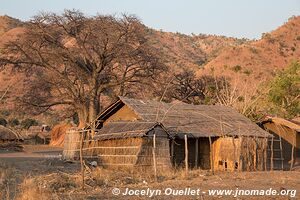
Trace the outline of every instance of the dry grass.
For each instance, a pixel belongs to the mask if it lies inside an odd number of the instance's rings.
[[[9,199],[11,198],[10,189],[11,191],[10,184],[10,183],[14,176],[15,170],[12,168],[7,166],[7,165],[0,163],[0,199]]]
[[[137,173],[137,171],[133,169],[123,169],[113,170],[101,168],[91,169],[87,169],[85,173],[85,191],[82,190],[82,181],[80,173],[74,174],[70,174],[62,172],[52,173],[47,175],[34,177],[25,177],[19,188],[19,191],[16,200],[33,200],[31,199],[51,200],[70,198],[71,195],[80,195],[84,196],[88,193],[98,193],[107,191],[113,187],[124,187],[129,185],[133,187],[136,186],[143,186],[154,183],[155,181],[152,171],[145,173]],[[186,180],[191,179],[207,172],[208,171],[197,170],[193,170],[186,174],[184,170],[178,170],[174,171],[161,172],[157,179],[159,183],[169,180]]]

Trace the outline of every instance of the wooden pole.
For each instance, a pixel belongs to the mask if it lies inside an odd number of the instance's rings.
[[[185,166],[186,174],[188,174],[188,144],[187,137],[186,133],[184,137],[185,141]]]
[[[210,163],[212,172],[214,175],[214,163],[213,159],[214,155],[213,157],[213,151],[211,137],[209,136],[210,151]]]
[[[265,143],[264,146],[264,160],[263,158],[264,162],[264,170],[267,171],[267,157],[268,143],[268,138],[266,138],[264,142]]]
[[[274,135],[271,140],[271,171],[273,171],[274,164],[273,160],[274,162],[273,158],[274,159],[273,145],[274,141]]]
[[[283,158],[283,154],[282,139],[280,135],[279,138],[280,142],[279,140],[280,144],[280,153],[281,165],[281,169],[283,172],[284,168],[284,164],[283,160],[284,162]]]
[[[195,168],[198,168],[198,138],[196,138],[195,145]]]
[[[80,160],[81,168],[82,184],[82,190],[84,190],[85,186],[84,178],[84,174],[85,168],[84,170],[83,155],[83,150],[82,152],[83,144],[84,132],[81,133],[80,146]]]
[[[292,151],[291,154],[291,161],[290,170],[292,170],[294,162],[294,154],[295,140],[296,134],[295,137],[293,137]]]
[[[156,135],[154,132],[153,137],[153,146],[152,150],[153,158],[154,175],[155,181],[157,181],[157,173],[156,158],[156,151],[155,153],[156,149]]]
[[[175,166],[174,155],[174,137],[171,142],[171,161],[174,166]]]

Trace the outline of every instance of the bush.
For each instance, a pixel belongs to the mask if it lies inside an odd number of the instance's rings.
[[[8,117],[10,114],[11,113],[7,110],[1,110],[0,112],[0,116],[1,115],[5,117]]]
[[[248,70],[246,70],[242,72],[248,76],[252,73],[252,72],[253,71],[246,69]]]
[[[35,126],[39,124],[38,121],[37,121],[34,119],[29,118],[22,120],[21,125],[21,126],[23,129],[27,129],[32,126]]]
[[[239,65],[235,65],[237,66],[232,67],[232,70],[236,72],[237,72],[241,71],[242,67]]]
[[[10,119],[8,122],[8,124],[12,127],[18,126],[20,123],[18,119],[14,118],[15,119]]]
[[[2,118],[0,118],[0,125],[5,126],[7,126],[7,122],[6,119]]]

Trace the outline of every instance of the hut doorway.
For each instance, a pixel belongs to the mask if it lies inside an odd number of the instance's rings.
[[[203,137],[199,138],[188,138],[188,164],[189,168],[191,168],[210,169],[210,147],[209,138]],[[175,138],[173,141],[172,139],[170,145],[172,161],[173,166],[177,168],[180,167],[184,167],[185,159],[185,143],[184,139],[179,138]]]

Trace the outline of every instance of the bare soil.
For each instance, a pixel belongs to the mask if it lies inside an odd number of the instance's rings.
[[[300,191],[300,171],[295,171],[252,172],[221,172],[213,174],[211,172],[202,170],[191,170],[187,176],[184,171],[170,172],[163,172],[156,183],[152,176],[152,171],[147,174],[139,174],[133,171],[110,170],[90,167],[86,172],[85,181],[85,190],[81,190],[81,186],[80,166],[78,162],[72,163],[61,160],[62,149],[58,148],[50,147],[46,145],[25,145],[22,152],[0,152],[0,199],[18,199],[22,200],[29,199],[112,199],[150,199],[148,196],[112,195],[113,188],[119,188],[121,193],[125,192],[126,188],[136,190],[146,190],[148,189],[164,191],[166,188],[179,189],[191,188],[206,191],[213,189],[228,189],[226,190],[247,189],[266,190],[270,188],[274,189],[278,191],[287,189]],[[202,193],[199,195],[193,196],[189,195],[177,196],[172,195],[168,196],[163,194],[152,197],[151,199],[233,199],[235,197],[222,195],[216,196],[211,196]],[[240,196],[234,199],[299,199],[299,193],[295,197],[285,196]]]

